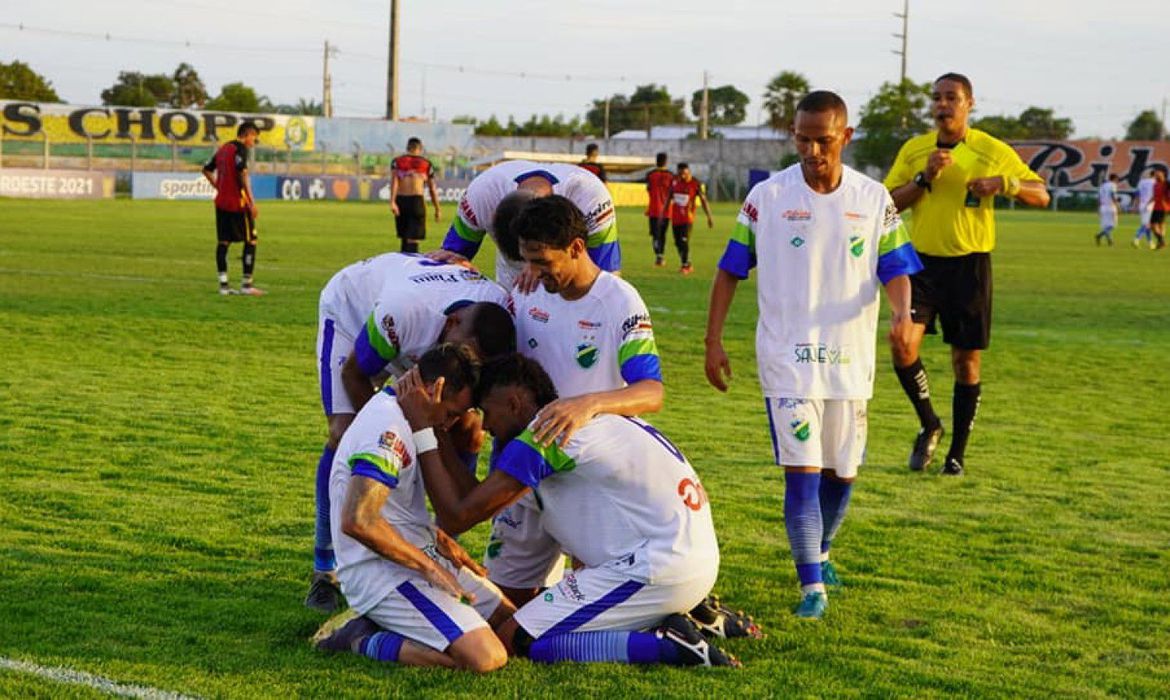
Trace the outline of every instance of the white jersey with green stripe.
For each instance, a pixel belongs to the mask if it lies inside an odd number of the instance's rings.
[[[662,380],[661,367],[649,312],[633,285],[603,270],[587,294],[579,299],[568,301],[539,287],[528,295],[515,294],[517,346],[522,353],[539,362],[552,379],[559,395],[565,397],[618,389],[644,379]]]
[[[614,271],[620,270],[620,251],[617,234],[617,221],[611,194],[605,184],[590,172],[574,164],[555,164],[518,160],[501,163],[484,171],[470,183],[460,203],[455,220],[443,243],[443,248],[471,258],[477,253],[485,235],[490,234],[495,241],[491,226],[496,208],[507,195],[517,190],[519,181],[535,176],[545,177],[551,185],[553,193],[566,197],[584,213],[588,232],[587,247],[590,256],[603,270]],[[497,252],[496,280],[509,291],[524,264],[519,261],[512,261]]]
[[[379,392],[363,407],[345,433],[336,451],[329,482],[329,493],[332,516],[330,525],[339,575],[349,605],[362,613],[373,607],[393,588],[394,577],[404,577],[409,573],[407,569],[391,562],[342,531],[342,515],[353,476],[363,476],[386,486],[391,490],[381,510],[382,517],[405,539],[421,549],[433,543],[425,492],[410,427],[391,388]]]
[[[418,357],[437,342],[452,306],[470,302],[493,302],[507,309],[512,308],[510,295],[501,287],[474,270],[458,265],[443,263],[422,256],[396,253],[387,256],[390,260],[382,262],[384,278],[371,308],[366,309],[365,323],[357,332],[354,347],[354,358],[364,373],[372,377],[385,370],[397,377],[414,365]]]
[[[707,497],[698,476],[681,451],[651,425],[638,418],[603,414],[594,418],[574,434],[563,449],[554,445],[544,448],[533,440],[531,427],[505,446],[496,467],[533,489],[542,507],[541,526],[588,568],[622,559],[633,558],[631,572],[652,584],[672,584],[711,574],[719,568],[719,550]]]
[[[880,183],[846,166],[838,188],[829,194],[816,193],[806,183],[799,163],[756,185],[746,198],[719,268],[739,278],[746,278],[753,267],[758,267],[758,320],[756,344],[759,377],[765,396],[818,399],[867,399],[872,396],[880,286],[901,275],[913,274],[922,268],[889,192]]]

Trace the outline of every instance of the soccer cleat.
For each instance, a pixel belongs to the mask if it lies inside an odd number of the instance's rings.
[[[654,265],[656,267],[665,267],[665,262],[663,256],[657,256]]]
[[[308,592],[304,602],[305,607],[327,613],[332,613],[338,610],[342,605],[342,597],[337,578],[335,573],[314,571]]]
[[[239,293],[238,291],[226,286],[220,286],[218,290],[219,295],[225,296],[230,295],[235,295]]]
[[[311,639],[311,644],[320,651],[329,652],[343,652],[354,651],[354,643],[379,631],[378,625],[367,617],[359,615],[352,609],[348,609],[326,621],[318,630]]]
[[[800,604],[794,609],[794,615],[799,618],[814,620],[820,620],[823,616],[827,608],[827,597],[825,593],[820,591],[811,591],[804,595]]]
[[[250,285],[246,285],[241,287],[238,293],[242,295],[251,296],[262,296],[266,293],[260,289]]]
[[[690,263],[686,263],[681,266],[680,270],[680,274],[684,275],[684,276],[692,274],[694,271],[693,265]]]
[[[940,471],[940,475],[955,476],[963,476],[965,472],[964,470],[964,466],[961,460],[952,457],[948,457],[944,466]]]
[[[672,614],[665,619],[662,625],[654,631],[657,636],[670,642],[678,652],[680,665],[693,666],[727,666],[739,668],[743,665],[733,656],[708,643],[689,619],[679,614]]]
[[[746,638],[760,639],[764,637],[761,629],[750,616],[723,606],[717,596],[711,595],[689,612],[687,616],[705,638]]]
[[[914,471],[922,471],[932,462],[934,454],[945,431],[941,424],[931,429],[922,428],[917,434],[909,460],[909,470]]]
[[[822,581],[825,586],[831,588],[842,588],[843,584],[833,563],[829,560],[825,560],[821,564]]]
[[[1140,244],[1138,239],[1136,238],[1131,241],[1132,247],[1137,248],[1138,248]]]
[[[1152,239],[1149,243],[1149,249],[1151,250],[1155,250],[1159,247],[1157,243],[1154,241]]]

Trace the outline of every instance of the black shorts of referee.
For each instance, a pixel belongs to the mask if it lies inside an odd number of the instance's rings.
[[[990,253],[979,252],[955,257],[939,257],[918,253],[923,265],[923,270],[911,276],[912,295],[911,310],[913,322],[926,325],[926,333],[937,334],[936,320],[941,326],[944,343],[963,350],[983,350],[989,346],[992,314],[992,269]]]

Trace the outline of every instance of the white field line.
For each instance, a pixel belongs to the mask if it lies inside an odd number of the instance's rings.
[[[124,684],[99,676],[63,667],[48,667],[29,662],[0,657],[0,669],[8,670],[35,675],[59,683],[84,686],[111,695],[149,700],[194,700],[193,696],[189,696],[145,686]]]

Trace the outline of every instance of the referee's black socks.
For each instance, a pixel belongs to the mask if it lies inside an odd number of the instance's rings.
[[[906,367],[894,367],[896,373],[903,389],[913,406],[919,419],[921,426],[925,429],[934,428],[942,423],[932,407],[930,397],[929,384],[926,372],[919,357],[913,364]]]
[[[950,446],[947,457],[948,461],[953,458],[962,463],[970,433],[974,426],[977,412],[980,404],[981,384],[968,385],[956,383],[954,387],[953,402],[953,419],[954,427]]]

